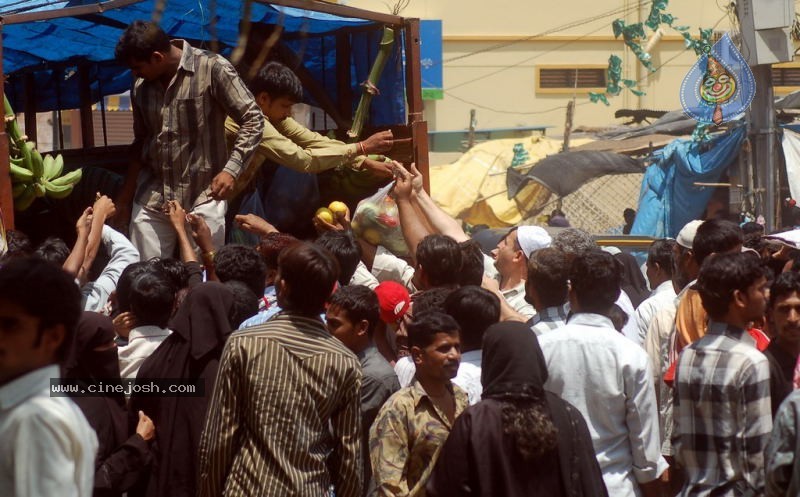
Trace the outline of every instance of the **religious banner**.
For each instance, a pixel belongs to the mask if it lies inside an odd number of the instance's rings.
[[[718,125],[735,119],[742,115],[749,107],[755,94],[756,86],[752,71],[744,58],[733,43],[727,32],[713,47],[694,64],[683,80],[680,91],[681,104],[686,114],[695,119],[700,123],[714,124]]]

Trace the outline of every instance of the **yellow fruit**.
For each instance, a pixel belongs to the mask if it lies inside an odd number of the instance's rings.
[[[326,222],[332,224],[334,220],[333,213],[327,208],[323,207],[316,210],[315,216],[321,220]]]
[[[364,240],[373,245],[379,245],[381,241],[381,236],[379,232],[374,229],[369,228],[364,230],[361,236]]]
[[[346,204],[340,201],[334,201],[329,204],[328,209],[336,216],[343,216],[347,213],[347,208]]]

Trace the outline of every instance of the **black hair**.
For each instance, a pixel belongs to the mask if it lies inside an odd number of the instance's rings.
[[[229,312],[228,320],[233,330],[238,329],[242,322],[258,313],[259,301],[259,295],[255,294],[247,285],[239,281],[233,280],[229,280],[223,284],[231,291],[233,298],[233,303]]]
[[[445,312],[456,320],[461,331],[462,347],[467,350],[476,350],[481,348],[484,333],[489,326],[498,322],[500,317],[500,301],[496,295],[478,286],[466,286],[455,290],[449,294],[444,303]]]
[[[744,236],[746,237],[752,235],[759,235],[759,236],[764,234],[765,230],[764,226],[755,222],[747,222],[742,225],[741,228]]]
[[[466,286],[470,285],[481,286],[484,273],[484,264],[483,253],[479,243],[471,239],[461,242],[458,244],[461,255],[462,263],[458,284],[462,286]]]
[[[116,286],[116,293],[117,311],[120,313],[131,311],[130,298],[130,290],[133,280],[140,275],[146,273],[151,266],[148,262],[142,261],[129,264],[121,273]]]
[[[155,258],[148,261],[150,264],[158,267],[164,271],[169,277],[172,284],[177,290],[188,287],[188,285],[190,274],[188,269],[182,261],[172,258],[167,258],[161,259]]]
[[[741,228],[735,223],[722,219],[709,219],[700,224],[696,232],[692,245],[693,256],[698,265],[702,265],[705,259],[712,253],[722,253],[727,252],[743,244],[743,236]]]
[[[533,251],[528,262],[527,277],[526,284],[536,291],[538,297],[544,307],[562,306],[567,300],[568,286],[568,278],[570,266],[569,257],[564,252],[551,247]]]
[[[7,230],[6,235],[7,249],[6,253],[0,256],[0,262],[5,262],[16,257],[23,257],[31,255],[34,249],[29,237],[24,232],[17,230]]]
[[[770,288],[769,307],[773,308],[777,301],[782,299],[796,292],[800,295],[800,273],[791,271],[780,274],[773,283]]]
[[[337,259],[340,268],[339,281],[340,285],[348,285],[352,277],[355,272],[362,255],[361,247],[353,235],[351,231],[345,230],[324,231],[316,240],[315,243],[326,249]]]
[[[0,298],[18,305],[25,313],[40,320],[36,346],[40,344],[44,330],[57,325],[63,325],[65,330],[64,340],[56,351],[56,360],[63,361],[72,346],[76,326],[82,313],[80,291],[71,277],[59,267],[44,260],[33,257],[19,257],[9,261],[0,268]]]
[[[70,250],[66,243],[61,238],[55,237],[49,237],[38,245],[34,252],[34,255],[39,258],[59,266],[63,266],[70,254]]]
[[[368,322],[368,334],[371,338],[376,325],[380,320],[380,311],[378,298],[375,292],[364,286],[358,285],[340,287],[331,297],[329,301],[329,307],[338,307],[345,312],[349,320],[355,323],[365,320]]]
[[[301,242],[292,245],[282,251],[278,263],[279,278],[285,282],[289,289],[288,294],[283,296],[283,306],[285,310],[307,315],[318,315],[324,310],[325,304],[330,296],[338,279],[339,271],[338,263],[331,253],[322,247],[305,242]]]
[[[278,266],[278,259],[281,252],[286,248],[301,241],[289,234],[277,232],[272,232],[262,236],[257,250],[266,264],[268,270],[277,270]]]
[[[430,311],[415,316],[407,328],[409,344],[411,347],[415,346],[420,348],[424,348],[434,343],[435,335],[439,333],[455,334],[459,334],[460,330],[458,324],[453,317],[442,312]]]
[[[701,267],[696,287],[700,295],[703,307],[711,319],[720,320],[724,318],[727,313],[735,291],[746,292],[750,286],[760,278],[765,276],[765,270],[759,258],[747,253],[723,253],[707,259]]]
[[[444,305],[447,298],[455,289],[455,287],[438,287],[416,293],[410,298],[413,305],[413,315],[430,311],[445,312]]]
[[[235,280],[240,281],[245,284],[257,295],[263,295],[266,284],[267,267],[264,261],[257,251],[252,247],[236,244],[229,244],[219,249],[214,258],[214,268],[220,282]]]
[[[262,92],[266,93],[273,99],[285,97],[296,103],[303,101],[303,87],[297,75],[290,69],[286,66],[278,62],[273,61],[264,65],[250,82],[249,87],[253,95],[257,97]]]
[[[140,274],[133,279],[130,286],[130,308],[136,318],[137,326],[151,325],[165,328],[172,313],[177,289],[173,284],[168,273],[162,269],[151,265],[144,273]]]
[[[426,236],[419,242],[416,253],[417,263],[424,269],[429,285],[433,287],[451,285],[457,285],[460,279],[461,261],[461,252],[457,242],[448,236],[435,234]]]
[[[623,271],[620,263],[610,254],[598,249],[593,249],[573,259],[569,274],[570,282],[581,311],[606,315],[619,296]]]
[[[559,232],[553,237],[551,246],[569,255],[579,256],[593,250],[598,249],[597,243],[589,233],[583,230],[576,228],[568,228]]]
[[[126,64],[132,60],[139,61],[148,61],[154,52],[166,53],[170,51],[170,40],[168,35],[158,26],[155,23],[138,20],[130,24],[123,33],[118,42],[115,49],[115,57],[118,62]]]
[[[673,249],[676,244],[675,240],[664,238],[666,239],[655,240],[648,249],[647,264],[651,266],[655,264],[658,264],[661,270],[670,277],[672,277],[673,271]]]

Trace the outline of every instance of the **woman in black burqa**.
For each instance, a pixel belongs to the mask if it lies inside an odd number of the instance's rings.
[[[145,415],[136,413],[137,420],[135,434],[129,436],[124,394],[120,392],[89,396],[76,396],[72,399],[80,408],[96,433],[98,440],[98,449],[93,493],[94,497],[119,496],[134,485],[151,460],[150,443],[154,432],[152,423]],[[115,385],[122,387],[113,324],[109,317],[93,312],[84,312],[78,324],[72,346],[64,365],[64,378],[80,383],[86,391],[90,383],[95,387]]]
[[[545,360],[535,334],[523,323],[505,322],[492,325],[484,335],[481,379],[483,386],[482,400],[469,408],[457,419],[447,440],[442,449],[427,488],[429,496],[486,496],[525,497],[534,495],[579,497],[580,496],[608,496],[593,449],[590,435],[582,415],[571,404],[542,389],[548,376]]]
[[[192,289],[170,323],[171,334],[142,365],[137,375],[136,383],[145,385],[153,379],[174,380],[197,380],[204,390],[202,396],[147,396],[134,394],[131,398],[131,408],[150,413],[157,427],[154,466],[148,480],[143,482],[131,495],[142,496],[196,497],[196,472],[199,442],[202,434],[208,402],[212,398],[214,384],[224,344],[234,328],[234,294],[226,285],[215,282],[200,283]]]

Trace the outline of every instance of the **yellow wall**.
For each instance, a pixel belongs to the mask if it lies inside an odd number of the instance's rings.
[[[635,56],[613,37],[611,22],[626,13],[625,20],[630,23],[646,19],[651,3],[645,2],[637,9],[637,2],[622,0],[557,0],[549,2],[522,0],[411,0],[401,16],[443,20],[444,60],[481,50],[490,50],[444,64],[444,100],[426,102],[426,116],[431,130],[448,130],[463,129],[468,125],[470,108],[476,108],[479,127],[502,127],[522,125],[549,125],[555,127],[547,133],[560,135],[564,125],[565,109],[571,94],[536,92],[536,65],[606,65],[609,55],[616,54],[623,58],[625,70],[623,76],[628,79],[646,78],[641,87],[648,94],[639,98],[628,92],[610,99],[611,106],[589,103],[584,91],[577,94],[575,125],[604,126],[624,122],[614,118],[614,111],[620,108],[645,108],[659,110],[672,110],[680,108],[678,92],[682,79],[696,59],[694,53],[685,50],[683,41],[677,32],[667,28],[663,39],[652,52],[654,66],[665,64],[657,73],[647,76],[647,71],[636,63]],[[693,34],[701,27],[724,31],[730,27],[729,18],[720,6],[724,3],[708,0],[673,0],[666,10],[678,18],[676,24],[691,26]],[[392,0],[339,0],[343,4],[370,10],[386,12]],[[546,32],[550,33],[503,47],[492,47]],[[553,31],[566,25],[580,23],[584,24]],[[586,21],[616,11],[595,21]]]

